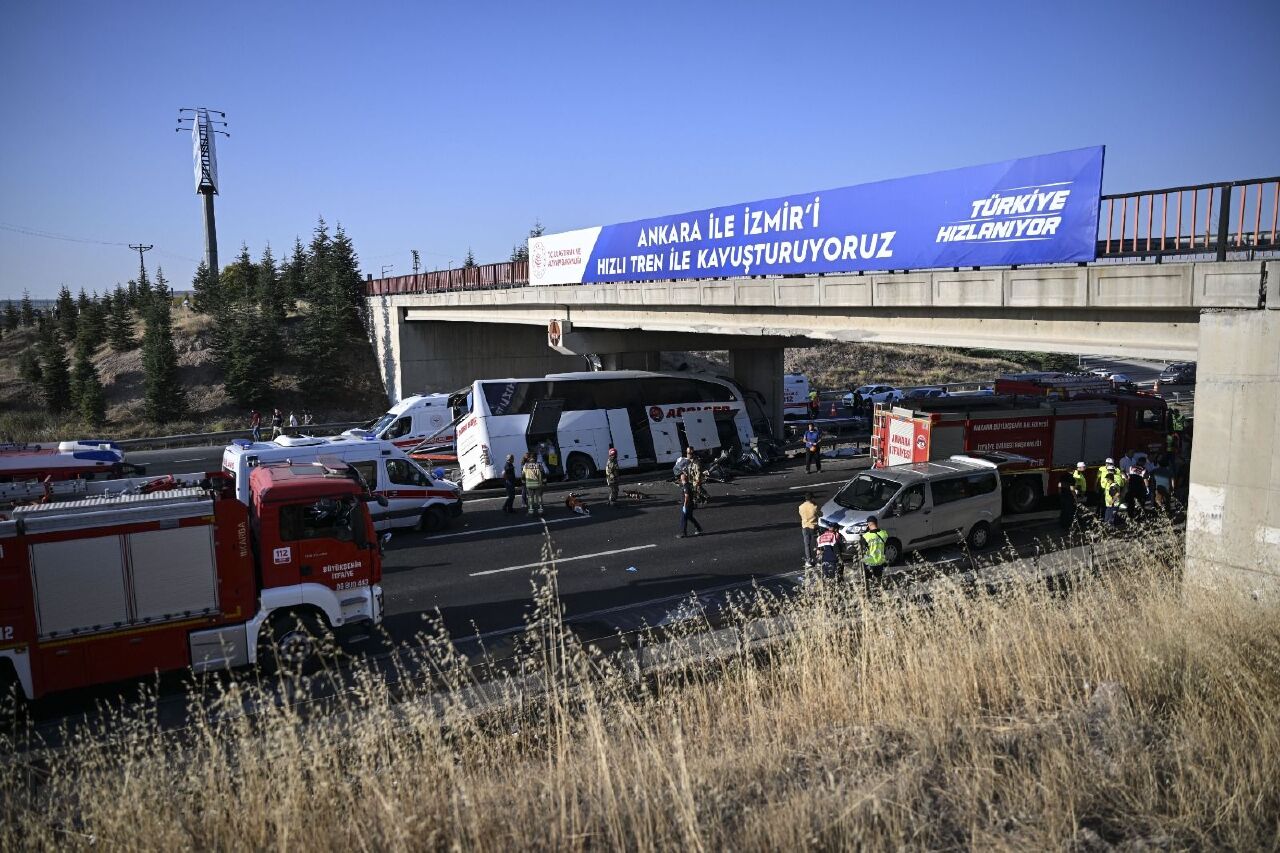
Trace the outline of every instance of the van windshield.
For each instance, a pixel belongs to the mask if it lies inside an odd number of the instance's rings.
[[[839,491],[834,499],[839,506],[848,509],[867,512],[879,510],[886,506],[902,485],[895,481],[864,473],[858,476]]]

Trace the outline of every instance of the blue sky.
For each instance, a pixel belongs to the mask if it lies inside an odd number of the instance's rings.
[[[480,262],[504,260],[535,218],[556,231],[1096,144],[1108,145],[1104,192],[1280,174],[1280,2],[867,3],[846,2],[498,4],[494,3],[6,2],[0,47],[0,296],[53,296],[61,283],[103,289],[136,273],[136,253],[114,243],[151,242],[148,267],[160,264],[176,288],[186,287],[202,250],[201,211],[193,186],[189,135],[173,133],[178,107],[204,104],[227,111],[232,138],[220,141],[219,246],[225,264],[245,242],[256,257],[268,241],[279,256],[322,215],[351,233],[366,271],[409,272],[409,249],[419,248],[426,268],[460,263],[469,246]],[[57,233],[86,243],[40,238],[14,229]]]

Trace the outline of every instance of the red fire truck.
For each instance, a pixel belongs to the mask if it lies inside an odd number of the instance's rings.
[[[108,441],[78,440],[48,445],[0,443],[0,482],[19,482],[35,478],[57,480],[106,478],[117,478],[132,473],[144,473],[143,468],[125,462],[125,453],[117,444]]]
[[[311,660],[327,631],[339,636],[361,632],[382,619],[381,553],[366,502],[371,499],[354,471],[335,459],[306,465],[285,463],[260,466],[252,472],[252,499],[248,505],[237,500],[231,488],[206,481],[206,488],[185,486],[146,493],[72,499],[16,507],[0,519],[0,679],[15,679],[26,697],[184,668],[200,672],[261,662],[273,666]]]
[[[1043,496],[1051,494],[1061,476],[1069,475],[1079,460],[1088,463],[1091,484],[1097,468],[1107,457],[1120,458],[1130,449],[1155,454],[1164,451],[1168,417],[1167,406],[1158,396],[1136,393],[1113,393],[1088,382],[1064,384],[1061,377],[1020,375],[996,381],[996,396],[953,397],[919,400],[912,409],[879,407],[873,416],[872,455],[875,467],[946,459],[955,454],[1006,453],[1027,460],[1001,464],[1006,511],[1013,514],[1035,510]]]

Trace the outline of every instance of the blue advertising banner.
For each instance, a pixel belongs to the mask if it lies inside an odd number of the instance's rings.
[[[1089,261],[1095,258],[1104,148],[1099,146],[824,191],[814,192],[530,238],[530,284],[554,284],[971,266],[992,266]]]

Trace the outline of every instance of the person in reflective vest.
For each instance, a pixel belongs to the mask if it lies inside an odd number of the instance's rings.
[[[831,522],[823,520],[820,524],[822,529],[817,538],[817,549],[820,566],[824,577],[835,580],[840,580],[842,575],[840,562],[843,549],[842,538]]]
[[[526,454],[525,460],[522,467],[522,477],[526,491],[527,506],[529,515],[543,515],[543,492],[545,481],[545,475],[542,465],[535,459]]]
[[[1087,467],[1085,462],[1079,461],[1071,477],[1071,489],[1076,508],[1074,515],[1078,520],[1085,511],[1089,498],[1087,475]]]
[[[888,539],[887,532],[879,528],[878,519],[874,516],[868,516],[867,521],[867,529],[862,535],[863,559],[863,565],[868,578],[873,577],[877,579],[882,578],[886,564],[885,544]]]

